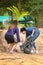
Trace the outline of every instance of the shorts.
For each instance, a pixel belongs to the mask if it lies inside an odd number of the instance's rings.
[[[6,40],[8,44],[14,43],[15,42],[14,37],[13,35],[5,35],[5,40]]]

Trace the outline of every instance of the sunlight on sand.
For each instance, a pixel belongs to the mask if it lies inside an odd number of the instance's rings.
[[[40,36],[39,37],[36,41],[37,44],[39,48],[39,54],[30,54],[18,53],[12,54],[5,52],[0,52],[0,65],[43,65],[43,32],[41,32]],[[43,29],[39,29],[42,31],[43,30]]]

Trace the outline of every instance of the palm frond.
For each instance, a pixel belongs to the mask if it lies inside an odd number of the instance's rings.
[[[12,11],[13,14],[15,18],[19,21],[19,19],[25,16],[26,15],[28,15],[28,12],[26,11],[20,12],[18,8],[14,6],[7,7],[7,9],[11,11]]]

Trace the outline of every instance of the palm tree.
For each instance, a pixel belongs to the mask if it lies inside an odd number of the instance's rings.
[[[18,8],[14,6],[7,7],[7,9],[11,11],[12,11],[13,15],[15,18],[16,19],[19,21],[19,19],[26,15],[28,15],[28,13],[29,12],[25,11],[20,12]]]

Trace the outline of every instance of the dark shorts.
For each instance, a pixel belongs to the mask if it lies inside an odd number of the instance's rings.
[[[5,40],[6,40],[8,44],[14,43],[15,41],[14,40],[14,36],[10,35],[5,35]]]

